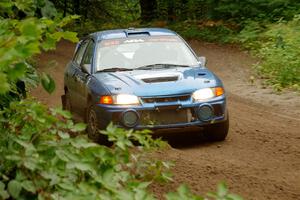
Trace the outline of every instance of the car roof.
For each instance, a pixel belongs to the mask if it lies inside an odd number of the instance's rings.
[[[116,39],[133,37],[144,36],[174,36],[178,35],[174,32],[168,29],[162,28],[129,28],[127,29],[120,29],[108,30],[97,32],[90,34],[90,37],[93,37],[96,41],[110,39]]]

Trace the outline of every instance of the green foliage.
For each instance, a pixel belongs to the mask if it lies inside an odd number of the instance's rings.
[[[292,19],[295,14],[299,13],[300,9],[300,2],[293,0],[157,0],[155,1],[156,6],[148,8],[150,13],[156,13],[154,20],[159,20],[176,22],[180,21],[191,20],[233,20],[237,22],[243,21],[246,19],[256,19],[261,20],[276,21],[282,18],[288,20]],[[96,27],[100,27],[104,24],[109,23],[118,24],[118,26],[122,26],[127,25],[140,19],[141,10],[142,4],[146,4],[147,1],[129,0],[118,0],[114,1],[104,0],[87,0],[83,1],[77,0],[67,0],[63,1],[57,0],[51,0],[59,10],[65,14],[72,14],[81,15],[82,17],[81,23],[93,23]]]
[[[227,27],[227,25],[221,22],[207,21],[208,22],[194,21],[186,21],[182,22],[178,22],[167,26],[171,29],[177,32],[182,36],[187,39],[197,39],[210,42],[220,42],[225,43],[231,41],[231,37],[233,37],[234,33],[231,29]]]
[[[162,144],[159,140],[155,141],[149,136],[147,131],[125,131],[111,125],[104,133],[108,135],[110,141],[115,141],[115,145],[111,148],[99,145],[91,142],[84,136],[80,135],[73,138],[68,134],[84,130],[85,124],[74,124],[70,119],[70,114],[59,109],[48,109],[40,104],[29,100],[18,102],[13,102],[1,114],[1,124],[0,128],[1,134],[1,148],[0,146],[1,158],[0,181],[2,190],[0,192],[3,197],[9,195],[15,199],[30,199],[34,198],[49,199],[55,199],[59,198],[66,199],[135,199],[151,199],[152,195],[144,191],[150,183],[158,177],[162,179],[161,172],[169,166],[167,163],[155,160],[148,157],[145,163],[145,155],[148,150],[158,147]],[[150,175],[148,170],[152,168],[153,163],[163,163],[164,167],[160,168],[155,177]],[[134,147],[133,141],[138,141],[140,145],[134,148],[134,153],[130,149]],[[4,183],[7,187],[2,187]]]
[[[264,32],[265,28],[265,23],[264,23],[257,21],[247,20],[243,22],[243,26],[244,28],[236,35],[238,36],[234,38],[233,41],[236,42],[243,44],[243,46],[249,49],[254,49],[259,46],[259,44],[263,41],[259,40],[258,39],[259,35]]]
[[[177,190],[176,192],[172,192],[166,195],[166,200],[179,200],[177,199],[184,200],[204,200],[204,198],[196,195],[192,194],[189,189],[186,185],[181,185]]]
[[[69,14],[76,15],[80,15],[80,18],[73,23],[68,25],[68,29],[78,33],[80,36],[84,36],[90,33],[105,29],[107,27],[115,28],[124,27],[128,27],[129,23],[134,22],[138,20],[140,16],[140,9],[138,0],[117,0],[113,1],[105,0],[87,0],[83,1],[75,0],[67,0],[63,1],[59,0],[52,0],[58,10],[65,15]]]
[[[62,38],[75,42],[77,39],[76,34],[68,31],[64,32],[61,28],[77,17],[71,16],[63,18],[59,17],[52,3],[47,0],[41,0],[37,1],[33,0],[23,1],[17,0],[19,1],[2,1],[0,4],[0,58],[0,82],[1,80],[0,92],[1,106],[6,106],[12,99],[20,99],[24,93],[25,88],[20,88],[18,84],[20,82],[32,84],[36,78],[34,67],[28,62],[29,58],[43,51],[54,49],[56,43]],[[48,75],[43,77],[43,85],[50,93],[54,88],[54,83]],[[43,18],[38,18],[34,16],[41,14]]]
[[[216,192],[211,192],[207,194],[207,196],[213,199],[232,200],[243,200],[243,198],[238,195],[229,193],[229,191],[225,183],[223,182],[218,185],[217,190]]]
[[[255,22],[249,22],[239,34],[238,41],[244,44],[244,46],[253,50],[258,57],[262,58],[262,63],[256,67],[259,73],[259,76],[263,78],[277,90],[280,90],[285,87],[288,87],[300,90],[300,39],[300,31],[299,27],[300,23],[300,18],[297,14],[293,20],[289,21],[279,21],[276,23],[267,23],[263,24]]]
[[[208,196],[204,198],[200,196],[192,194],[189,189],[186,185],[182,185],[178,188],[176,192],[172,192],[167,194],[166,196],[166,200],[210,200],[214,199],[219,200],[244,200],[238,195],[237,195],[229,193],[228,189],[225,183],[220,183],[217,188],[217,192],[211,192],[206,195]]]
[[[282,18],[289,20],[292,19],[295,14],[299,13],[300,9],[300,4],[298,1],[290,0],[188,0],[184,1],[180,0],[157,0],[158,7],[157,10],[157,19],[162,20],[180,21],[187,20],[233,20],[239,22],[249,19],[276,21]]]
[[[43,74],[41,79],[41,83],[44,88],[48,93],[52,93],[55,89],[55,83],[53,79],[52,79],[50,75],[46,74]]]
[[[219,0],[208,0],[211,10],[212,8],[211,15],[212,19],[233,19],[239,22],[241,20],[250,19],[263,20],[276,21],[282,18],[288,19],[292,19],[295,14],[299,13],[300,9],[300,3],[296,1],[292,0]]]
[[[146,189],[156,181],[167,181],[171,179],[168,173],[171,164],[156,159],[150,155],[152,151],[165,145],[162,141],[152,139],[148,131],[126,131],[111,125],[104,132],[114,144],[111,148],[91,142],[86,136],[80,134],[71,137],[74,133],[85,130],[85,124],[73,124],[69,112],[58,109],[50,109],[32,100],[23,100],[19,102],[13,102],[1,112],[0,137],[0,165],[0,194],[2,199],[50,199],[132,199],[139,200],[156,198]],[[174,200],[191,199],[204,199],[201,197],[193,194],[183,185],[174,193],[167,194],[166,199]],[[217,193],[207,194],[214,199],[239,199],[228,194],[226,187],[223,185],[218,188]]]

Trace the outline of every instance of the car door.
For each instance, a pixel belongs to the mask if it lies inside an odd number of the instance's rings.
[[[80,107],[78,104],[80,96],[78,93],[79,79],[78,74],[80,70],[80,65],[82,61],[85,51],[89,41],[87,40],[85,40],[80,43],[80,44],[72,62],[72,64],[71,68],[68,73],[68,80],[69,78],[68,85],[68,90],[70,97],[70,102],[72,107],[72,111],[78,113],[79,113],[78,110]]]
[[[85,114],[85,110],[87,103],[87,99],[89,90],[87,86],[89,80],[91,75],[91,70],[93,59],[95,43],[92,39],[90,40],[89,41],[82,59],[75,76],[75,80],[77,81],[77,86],[76,91],[78,96],[77,97],[76,102],[77,100],[77,105],[78,113],[83,114]]]

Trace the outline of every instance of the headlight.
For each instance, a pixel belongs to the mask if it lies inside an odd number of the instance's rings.
[[[138,97],[134,95],[126,94],[117,94],[119,95],[107,96],[101,96],[100,99],[100,104],[108,104],[125,105],[135,105],[140,104]]]
[[[114,97],[114,102],[115,104],[126,105],[130,105],[134,104],[132,105],[138,104],[140,103],[138,97],[134,95],[124,94],[120,94],[115,96]]]
[[[196,101],[201,101],[210,99],[214,97],[220,96],[224,94],[224,91],[222,87],[218,87],[214,88],[206,88],[200,89],[196,91],[192,94],[193,99]]]

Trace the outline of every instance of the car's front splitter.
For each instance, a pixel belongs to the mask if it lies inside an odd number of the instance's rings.
[[[97,117],[99,121],[100,126],[99,127],[103,129],[111,122],[118,126],[126,128],[132,128],[137,130],[144,129],[153,129],[151,130],[159,129],[180,128],[205,126],[211,124],[218,123],[222,122],[226,120],[226,98],[216,99],[218,100],[208,102],[177,104],[152,105],[123,106],[105,105],[97,104],[96,109]],[[207,106],[212,108],[213,115],[209,118],[205,120],[201,120],[197,114],[201,106]],[[129,114],[133,116],[135,112],[138,119],[136,123],[131,124],[130,126],[125,124],[123,117],[125,112],[134,112]],[[185,112],[187,116],[185,118]]]

